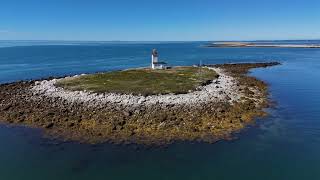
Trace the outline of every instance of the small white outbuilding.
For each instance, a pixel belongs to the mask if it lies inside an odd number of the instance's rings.
[[[152,61],[151,65],[152,69],[166,69],[167,67],[167,63],[163,62],[160,62],[159,59],[158,51],[155,49],[153,49],[152,54]]]

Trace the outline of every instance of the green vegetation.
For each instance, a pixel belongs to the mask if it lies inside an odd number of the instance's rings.
[[[119,93],[141,95],[167,94],[171,93],[178,94],[186,93],[193,90],[202,85],[205,85],[209,83],[218,76],[216,72],[207,68],[187,67],[175,67],[175,68],[164,70],[138,69],[103,73],[88,75],[62,80],[56,85],[71,90],[84,90],[101,93],[109,92],[114,93]]]

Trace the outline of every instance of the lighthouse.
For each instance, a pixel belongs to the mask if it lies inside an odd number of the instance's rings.
[[[152,69],[166,69],[166,63],[164,62],[160,62],[159,59],[159,55],[157,50],[155,49],[153,49],[152,52],[152,57],[151,62],[152,60],[151,65]]]
[[[158,63],[158,59],[159,55],[158,57],[158,51],[155,49],[153,49],[152,52],[152,64],[157,63]]]

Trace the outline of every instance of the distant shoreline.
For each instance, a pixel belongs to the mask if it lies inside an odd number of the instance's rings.
[[[311,45],[305,44],[257,44],[253,43],[237,42],[220,42],[216,43],[213,43],[205,46],[208,47],[253,47],[270,48],[320,48],[320,45],[316,45],[310,44]]]

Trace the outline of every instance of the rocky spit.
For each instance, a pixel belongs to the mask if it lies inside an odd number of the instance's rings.
[[[205,46],[208,47],[245,47],[250,48],[254,47],[259,48],[320,48],[320,45],[316,44],[257,44],[253,43],[235,42],[222,42],[218,43],[213,43]]]
[[[65,140],[78,141],[86,143],[100,143],[104,142],[119,143],[134,143],[152,145],[168,144],[174,141],[196,141],[214,142],[221,139],[227,139],[231,137],[232,133],[237,132],[253,121],[254,117],[264,116],[263,108],[268,107],[269,101],[267,97],[268,93],[267,84],[253,77],[248,76],[247,72],[252,68],[257,68],[273,66],[280,63],[246,63],[244,64],[228,64],[207,66],[219,74],[219,78],[215,79],[210,84],[200,87],[195,91],[184,94],[170,94],[164,95],[140,96],[107,93],[102,94],[80,91],[70,91],[54,85],[61,79],[56,79],[37,81],[26,81],[0,85],[0,122],[15,125],[23,125],[35,128],[41,128],[48,137],[59,138]]]

